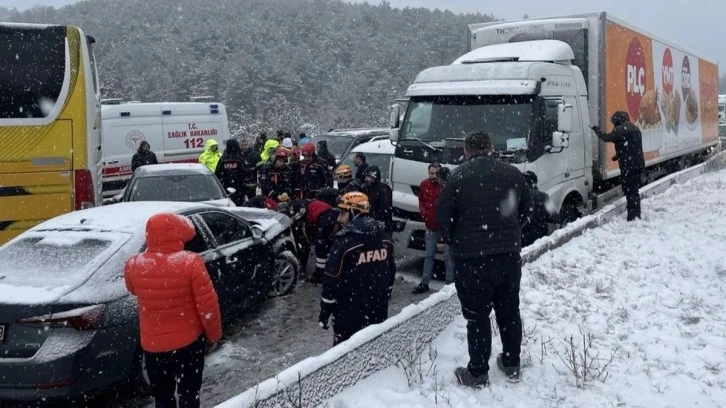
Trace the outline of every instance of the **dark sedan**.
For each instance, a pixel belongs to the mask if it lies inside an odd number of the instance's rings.
[[[248,208],[221,208],[204,204],[169,202],[145,202],[141,203],[123,203],[65,214],[38,225],[0,248],[0,400],[35,400],[76,395],[97,389],[124,379],[135,378],[143,386],[143,362],[139,344],[137,302],[126,290],[123,277],[123,264],[132,255],[145,249],[145,222],[151,215],[161,212],[173,212],[189,217],[198,232],[185,249],[201,254],[218,295],[224,323],[237,318],[245,311],[267,297],[287,294],[293,289],[300,269],[295,257],[295,244],[290,231],[290,219],[278,213]]]

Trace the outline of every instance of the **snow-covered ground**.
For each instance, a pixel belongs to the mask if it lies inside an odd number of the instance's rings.
[[[465,320],[459,317],[432,344],[430,349],[417,359],[412,356],[350,388],[328,402],[327,406],[338,408],[369,407],[481,407],[726,407],[726,170],[671,187],[665,194],[643,201],[643,220],[627,223],[623,217],[590,232],[524,266],[521,293],[521,308],[525,329],[523,352],[523,377],[520,383],[508,383],[491,358],[490,386],[479,391],[459,386],[453,374],[454,368],[468,363]],[[495,334],[492,357],[501,351],[501,345]],[[581,367],[584,354],[587,358],[586,368]],[[573,361],[578,375],[572,372]]]

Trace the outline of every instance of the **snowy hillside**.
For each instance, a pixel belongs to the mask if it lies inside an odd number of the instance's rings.
[[[662,195],[644,202],[642,222],[626,223],[624,217],[591,231],[524,267],[521,296],[525,335],[523,350],[523,381],[517,384],[508,383],[495,366],[494,356],[501,351],[501,344],[495,334],[489,388],[477,391],[459,386],[453,374],[454,368],[467,363],[465,320],[458,317],[421,357],[409,358],[339,394],[327,404],[337,408],[368,407],[481,407],[719,407],[726,405],[726,171],[703,176],[684,185],[676,185]]]

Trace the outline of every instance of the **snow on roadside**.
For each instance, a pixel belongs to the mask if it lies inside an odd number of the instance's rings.
[[[458,386],[452,370],[468,362],[465,321],[459,317],[432,344],[430,350],[414,363],[405,362],[372,376],[329,401],[327,406],[338,408],[367,407],[471,407],[488,406],[509,407],[726,407],[726,216],[726,171],[704,175],[683,185],[675,185],[663,194],[643,202],[643,220],[627,224],[623,216],[574,240],[523,268],[521,309],[525,327],[523,351],[523,381],[517,384],[508,383],[495,366],[494,356],[502,350],[499,340],[494,338],[490,375],[491,386],[481,391]],[[601,380],[591,378],[583,384],[568,369],[568,343],[571,335],[579,362],[583,351],[583,334],[594,362],[588,374],[595,375],[602,370]],[[407,373],[400,367],[408,364]]]

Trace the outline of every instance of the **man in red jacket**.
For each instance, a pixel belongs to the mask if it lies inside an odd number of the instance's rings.
[[[435,258],[438,248],[438,232],[439,226],[436,217],[436,205],[442,188],[442,184],[438,174],[441,167],[438,163],[433,163],[428,166],[428,178],[422,181],[420,185],[418,197],[420,214],[424,220],[427,230],[425,234],[425,256],[423,273],[421,283],[411,292],[414,294],[421,294],[429,291],[429,283],[432,277]],[[454,272],[453,263],[449,253],[448,246],[443,246],[443,252],[445,261],[446,279],[446,284],[453,284],[454,276]]]
[[[177,406],[176,393],[179,407],[199,407],[206,342],[214,348],[221,337],[221,318],[217,296],[203,261],[199,255],[184,250],[184,243],[195,237],[195,227],[186,217],[170,213],[160,213],[151,217],[146,224],[147,249],[142,253],[132,257],[125,263],[124,274],[125,281],[128,291],[137,297],[139,313],[141,346],[146,356],[146,366],[157,408]]]

